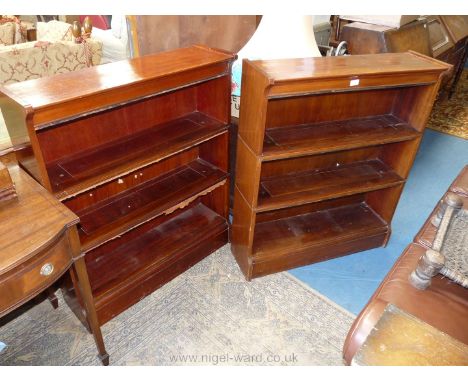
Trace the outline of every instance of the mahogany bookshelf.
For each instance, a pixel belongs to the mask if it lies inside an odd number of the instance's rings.
[[[79,217],[78,232],[88,271],[99,323],[103,324],[193,265],[228,241],[228,199],[229,195],[228,130],[230,119],[230,72],[235,55],[202,46],[195,46],[86,69],[81,71],[9,85],[2,88],[1,100],[6,122],[12,136],[29,135],[30,147],[18,152],[18,163]],[[76,296],[67,295],[68,301],[81,303],[79,292],[75,287]]]
[[[241,268],[248,279],[384,245],[390,237],[392,217],[413,162],[443,74],[450,70],[450,65],[413,52],[406,53],[258,61],[244,60],[237,151],[231,248]]]

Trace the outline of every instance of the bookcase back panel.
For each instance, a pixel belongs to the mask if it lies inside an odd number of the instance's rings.
[[[284,208],[272,211],[262,212],[256,214],[256,223],[273,222],[280,219],[287,218],[327,209],[344,206],[351,204],[357,204],[365,201],[364,194],[357,194],[355,195],[313,203],[306,204],[298,206]]]
[[[204,205],[200,198],[185,208],[176,211],[172,214],[161,216],[136,228],[128,233],[97,248],[87,253],[85,258],[87,265],[92,289],[101,324],[111,318],[106,312],[109,299],[113,299],[118,295],[122,296],[129,293],[131,297],[121,300],[118,306],[114,306],[111,310],[118,312],[122,311],[137,300],[143,288],[155,289],[194,264],[206,255],[195,249],[200,245],[220,246],[218,236],[224,233],[227,239],[227,221]],[[186,260],[187,253],[198,254]]]
[[[395,97],[398,92],[396,89],[384,89],[382,90],[372,90],[357,92],[333,93],[270,100],[268,103],[267,114],[266,128],[294,125],[317,123],[327,121],[337,121],[379,115],[391,114]],[[377,98],[380,102],[374,102]]]
[[[227,124],[230,122],[231,112],[229,103],[217,102],[218,100],[230,98],[231,92],[231,76],[223,76],[200,84],[196,87],[197,95],[197,110]]]
[[[401,194],[404,184],[402,184],[397,186],[375,191],[367,193],[366,196],[366,202],[382,219],[390,224],[392,219]]]
[[[229,112],[224,102],[215,102],[219,99],[224,99],[229,96],[228,75],[160,95],[119,106],[93,114],[37,131],[38,140],[42,150],[45,162],[48,163],[70,155],[95,148],[144,131],[166,123],[189,114],[199,112],[211,118],[227,124]]]
[[[194,92],[185,90],[168,94],[134,104],[116,108],[74,121],[37,131],[38,140],[41,146],[45,162],[51,162],[80,152],[89,150],[131,135],[137,131],[149,128],[159,123],[163,123],[184,115],[195,110],[195,101]]]
[[[197,159],[198,157],[198,146],[191,149],[170,157],[161,161],[138,170],[98,186],[86,192],[80,194],[72,198],[65,200],[64,204],[76,213],[88,207],[140,185],[155,178],[163,175],[171,171],[175,168],[181,167]]]
[[[374,159],[378,157],[382,149],[380,146],[336,152],[319,155],[314,155],[295,158],[290,158],[281,160],[271,161],[263,163],[261,171],[261,181],[271,177],[289,175],[300,172],[319,169],[334,168],[340,167],[342,165],[352,163],[356,161],[361,161],[369,159]]]
[[[216,166],[224,171],[229,171],[229,159],[227,154],[229,150],[229,134],[227,131],[215,137],[208,141],[201,143],[198,147],[199,153],[199,157],[208,162]]]
[[[393,115],[402,120],[407,122],[414,128],[419,131],[423,130],[427,122],[437,93],[438,86],[436,83],[431,85],[414,86],[412,87],[404,88],[396,98],[393,110]]]
[[[46,163],[109,143],[162,123],[167,122],[196,110],[195,93],[192,87],[135,103],[105,111],[67,123],[38,131],[38,137]]]
[[[264,211],[309,203],[387,188],[402,184],[407,176],[419,139],[414,139],[409,141],[316,155],[264,162],[262,168],[261,173],[257,207],[258,211]]]

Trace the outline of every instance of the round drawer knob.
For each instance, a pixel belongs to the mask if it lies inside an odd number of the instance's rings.
[[[40,273],[43,276],[48,276],[52,274],[54,270],[54,268],[53,264],[49,263],[45,263],[41,268]]]

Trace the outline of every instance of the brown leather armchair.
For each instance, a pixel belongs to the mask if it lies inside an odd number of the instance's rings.
[[[396,262],[366,306],[356,319],[349,332],[344,345],[343,352],[345,363],[350,364],[354,356],[366,339],[382,314],[387,304],[392,304],[456,339],[468,345],[468,290],[439,274],[432,278],[430,286],[424,290],[417,289],[409,282],[409,276],[415,269],[419,260],[434,241],[436,230],[431,223],[431,219],[438,213],[436,207],[410,245],[406,249]],[[468,165],[463,170],[449,188],[448,192],[454,192],[463,199],[463,209],[468,209]]]

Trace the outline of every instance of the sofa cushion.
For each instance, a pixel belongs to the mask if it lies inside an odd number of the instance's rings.
[[[15,23],[11,22],[7,22],[5,23],[0,23],[0,45],[4,45],[6,46],[14,44],[15,36]]]
[[[47,22],[37,22],[37,41],[72,41],[72,36],[71,25],[65,22],[54,20]]]

